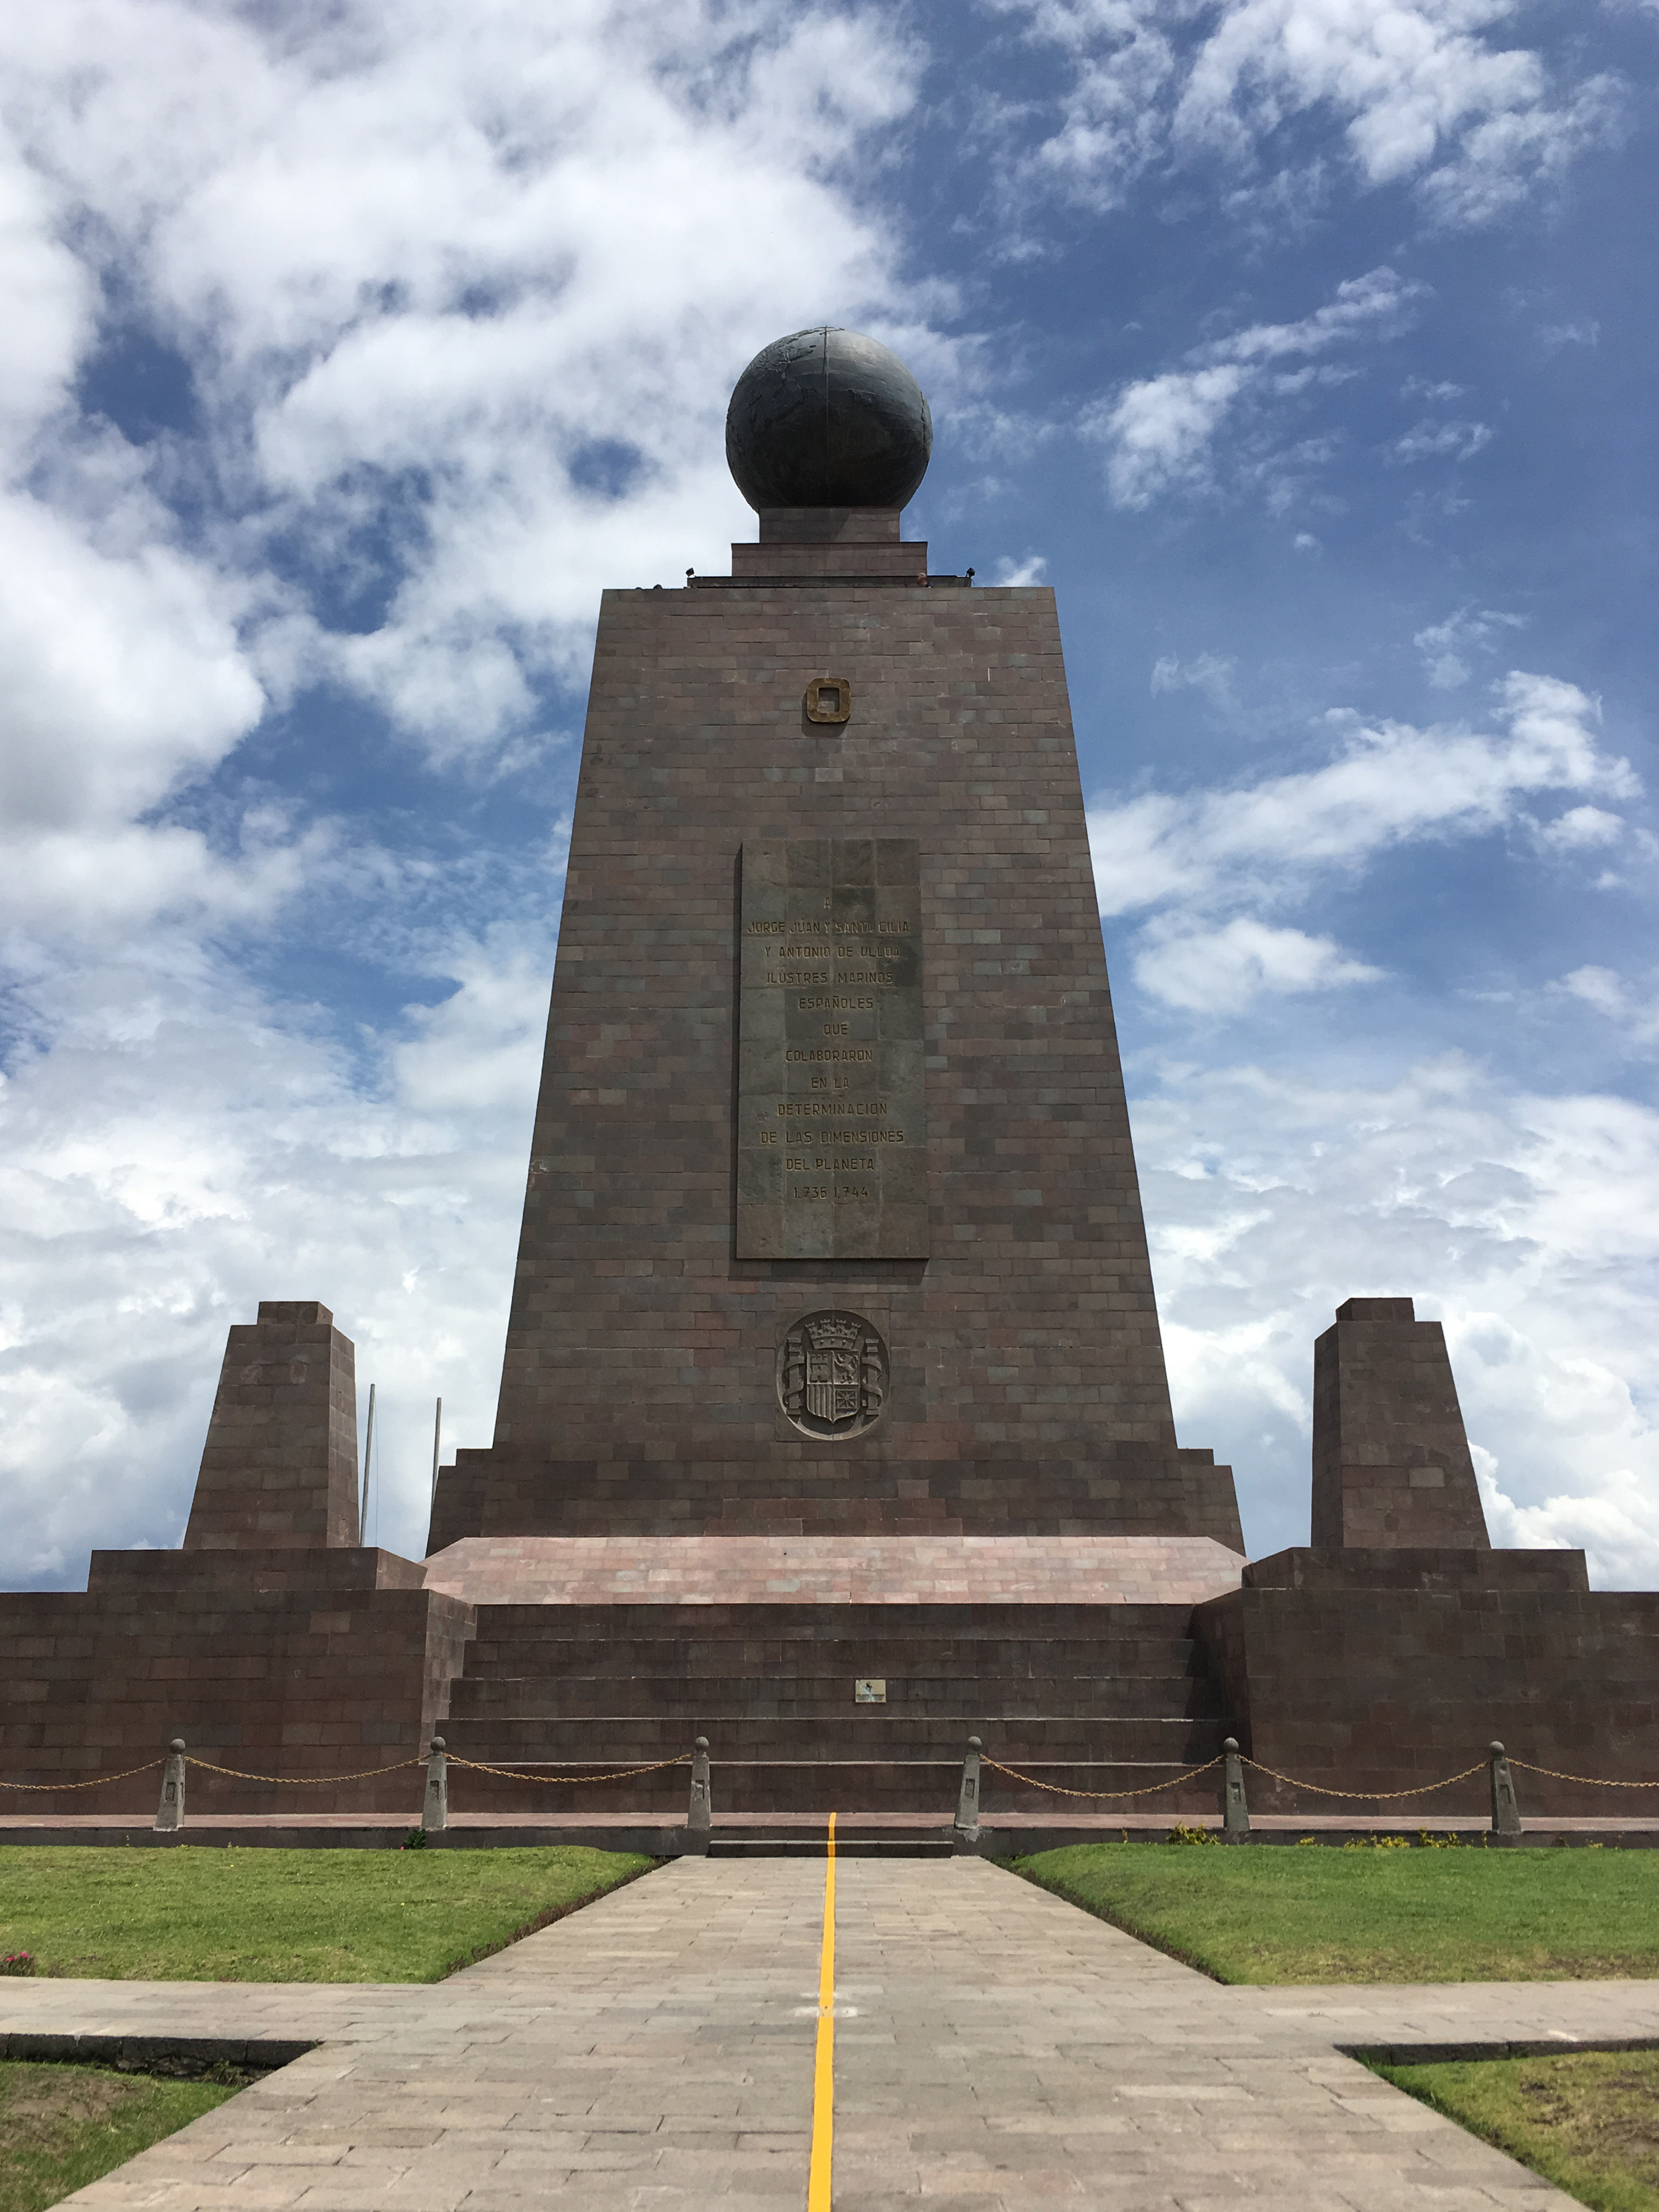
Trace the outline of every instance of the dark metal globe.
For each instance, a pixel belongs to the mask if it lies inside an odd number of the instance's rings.
[[[933,433],[927,399],[907,368],[889,349],[866,336],[830,325],[793,333],[768,345],[746,368],[733,391],[726,421],[727,463],[741,494],[756,508],[836,507],[902,508],[918,489],[929,462]]]

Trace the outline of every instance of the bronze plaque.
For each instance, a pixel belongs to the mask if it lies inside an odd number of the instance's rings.
[[[753,841],[742,848],[736,1254],[744,1258],[922,1258],[929,1253],[919,845],[914,838]]]

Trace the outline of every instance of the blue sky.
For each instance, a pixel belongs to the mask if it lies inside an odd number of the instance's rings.
[[[724,473],[720,427],[732,381],[764,342],[825,318],[882,335],[912,362],[934,403],[935,461],[909,517],[940,567],[1056,586],[1181,1437],[1234,1462],[1252,1550],[1305,1540],[1311,1340],[1346,1294],[1410,1294],[1446,1326],[1498,1541],[1585,1543],[1603,1584],[1659,1579],[1659,957],[1655,957],[1654,179],[1659,11],[1650,0],[951,0],[951,4],[225,4],[65,0],[0,27],[0,1440],[8,1582],[78,1584],[88,1546],[178,1540],[227,1328],[266,1296],[323,1297],[381,1389],[381,1540],[419,1548],[436,1394],[452,1444],[489,1438],[598,592],[718,568],[753,522]]]

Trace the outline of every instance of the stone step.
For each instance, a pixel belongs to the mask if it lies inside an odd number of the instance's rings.
[[[820,1719],[868,1707],[856,1698],[854,1675],[837,1670],[834,1674],[691,1678],[672,1674],[459,1679],[451,1685],[451,1719],[579,1718],[627,1711],[637,1717],[719,1710],[757,1719]],[[1126,1718],[1219,1717],[1219,1692],[1207,1677],[1197,1675],[1018,1680],[885,1675],[883,1711],[961,1719],[994,1710],[1007,1720],[1021,1716]]]
[[[1212,1757],[1231,1725],[1221,1716],[1026,1716],[976,1713],[940,1717],[881,1707],[860,1708],[823,1718],[769,1717],[744,1711],[688,1707],[682,1715],[652,1717],[635,1714],[472,1718],[462,1715],[441,1724],[450,1750],[461,1756],[492,1763],[536,1761],[550,1765],[623,1766],[678,1755],[697,1734],[708,1737],[715,1758],[732,1759],[961,1759],[969,1735],[978,1735],[993,1754],[1014,1765],[1033,1759],[1161,1759],[1188,1764]]]
[[[1144,1635],[1118,1638],[1015,1639],[1001,1635],[982,1638],[893,1633],[799,1637],[695,1634],[677,1631],[653,1637],[587,1638],[477,1636],[466,1648],[464,1670],[468,1678],[509,1677],[622,1676],[668,1673],[690,1678],[784,1673],[804,1675],[919,1674],[1038,1680],[1072,1677],[1169,1676],[1206,1673],[1206,1656],[1190,1639]]]
[[[1015,1644],[1051,1646],[1073,1640],[1082,1644],[1113,1643],[1139,1635],[1187,1640],[1192,1619],[1191,1603],[1118,1601],[1105,1598],[1096,1603],[936,1599],[821,1602],[779,1595],[768,1602],[679,1602],[643,1592],[638,1601],[558,1601],[555,1625],[549,1600],[476,1601],[477,1634],[483,1643],[499,1638],[586,1638],[604,1644],[637,1635],[653,1639],[669,1634],[714,1639],[736,1632],[768,1640],[812,1636],[837,1640],[875,1634],[925,1638],[929,1644],[1000,1637]]]
[[[836,1858],[884,1859],[951,1858],[960,1855],[960,1847],[952,1838],[920,1835],[856,1836],[843,1838],[837,1834]],[[828,1836],[812,1839],[779,1832],[774,1835],[711,1836],[706,1856],[711,1858],[792,1858],[827,1860]]]

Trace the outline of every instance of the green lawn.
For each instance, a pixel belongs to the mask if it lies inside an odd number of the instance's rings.
[[[1605,1850],[1352,1850],[1258,1845],[1206,1850],[1135,1843],[1072,1846],[1014,1861],[1015,1870],[1224,1982],[1259,1984],[1549,1979],[1659,1976],[1659,1852]]]
[[[1524,2163],[1598,2212],[1659,2212],[1659,2051],[1627,2053],[1577,2052],[1545,2057],[1399,2067],[1375,2064],[1375,2070]]]
[[[235,2094],[235,2083],[156,2080],[83,2066],[0,2061],[0,2212],[40,2212]]]
[[[649,1869],[650,1858],[572,1846],[533,1849],[392,1850],[0,1846],[0,1954],[27,1951],[43,1974],[124,1979],[426,1982]]]

